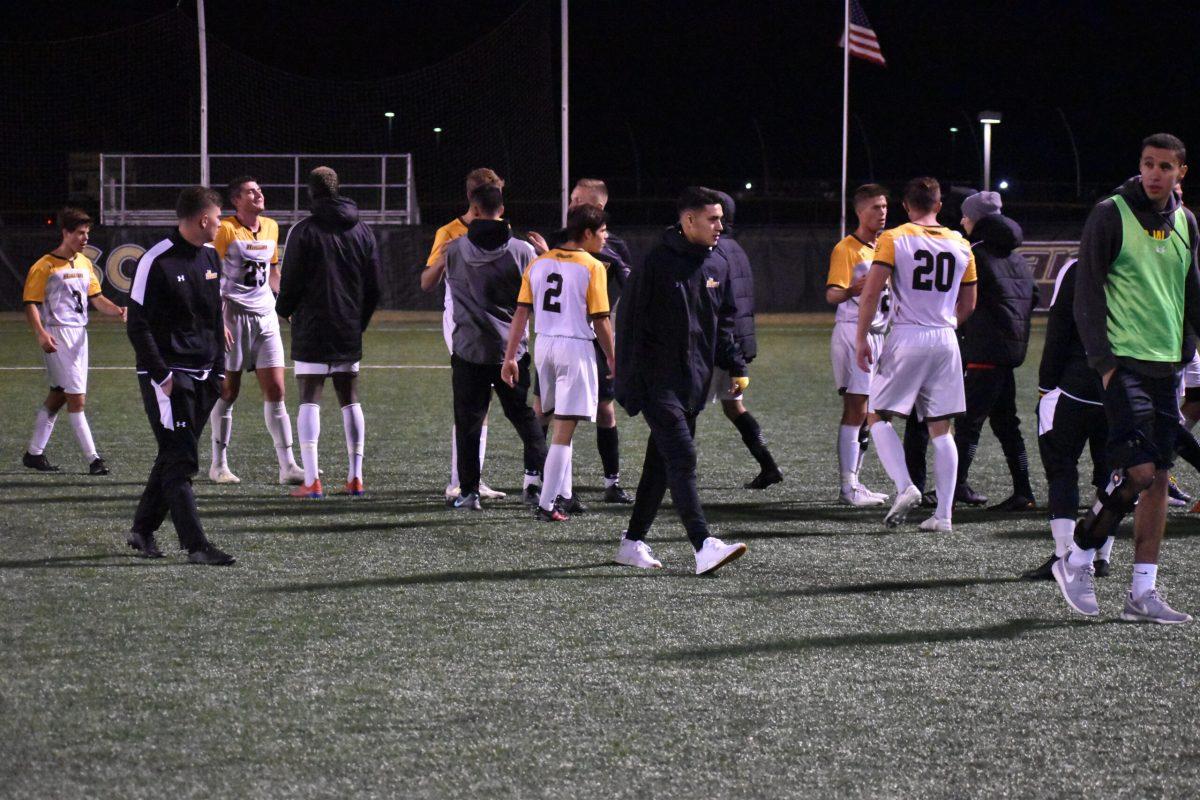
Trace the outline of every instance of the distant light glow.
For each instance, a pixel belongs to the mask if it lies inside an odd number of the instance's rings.
[[[953,134],[957,133],[960,130],[956,127],[951,127],[949,128],[949,132]]]
[[[1006,180],[1001,180],[998,185],[999,190],[1008,190],[1010,183]]]
[[[435,134],[439,134],[443,132],[443,129],[440,127],[435,127],[434,126],[433,131]]]
[[[754,187],[753,186],[751,182],[746,182],[745,184],[745,188],[746,190],[750,190]]]
[[[386,118],[390,119],[395,117],[395,113],[390,111],[383,113]]]

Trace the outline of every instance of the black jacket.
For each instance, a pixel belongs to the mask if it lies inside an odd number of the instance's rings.
[[[196,247],[185,240],[176,229],[166,239],[148,250],[139,261],[129,296],[127,334],[135,350],[137,370],[148,374],[155,383],[161,383],[172,369],[202,372],[210,369],[214,375],[222,376],[225,368],[224,329],[220,291],[220,258],[211,246]]]
[[[1013,251],[1022,244],[1022,230],[1014,221],[999,214],[982,216],[967,239],[972,243],[978,279],[978,298],[975,310],[958,330],[963,363],[1015,367],[1023,363],[1028,348],[1032,312],[1037,303],[1037,288],[1031,269],[1025,259]]]
[[[615,309],[619,300],[631,270],[632,262],[632,255],[625,241],[610,232],[605,247],[598,253],[592,255],[605,265],[608,295],[610,309]],[[547,244],[551,249],[562,246],[567,240],[565,229],[561,229],[547,236]]]
[[[728,225],[715,250],[727,261],[736,309],[734,320],[734,337],[747,364],[757,356],[757,346],[754,313],[754,284],[748,255],[734,238]]]
[[[1058,388],[1075,399],[1093,403],[1101,403],[1103,398],[1101,376],[1089,366],[1086,353],[1076,325],[1073,310],[1077,272],[1074,260],[1060,270],[1049,309],[1044,347],[1039,368],[1038,384],[1040,392],[1048,392]]]
[[[633,269],[624,290],[621,313],[617,314],[617,369],[614,397],[632,416],[640,412],[651,399],[672,393],[690,413],[699,413],[705,404],[714,364],[736,376],[745,375],[745,363],[733,336],[733,321],[736,311],[727,260],[714,249],[689,243],[678,226],[666,229],[660,242],[648,253],[640,267]]]
[[[1105,288],[1110,267],[1122,249],[1122,224],[1120,212],[1110,197],[1097,204],[1089,214],[1081,238],[1077,268],[1079,272],[1074,302],[1075,319],[1091,366],[1102,374],[1120,364],[1143,374],[1164,377],[1174,372],[1175,365],[1116,357],[1112,351],[1107,328],[1108,307]],[[1142,227],[1148,231],[1171,231],[1173,215],[1179,207],[1179,199],[1173,193],[1163,211],[1156,210],[1142,188],[1139,176],[1125,182],[1117,191],[1130,207]],[[1200,333],[1200,272],[1197,265],[1198,230],[1195,216],[1185,208],[1186,222],[1191,240],[1191,266],[1186,279],[1184,330],[1180,360],[1190,356],[1191,349],[1186,342],[1189,328]]]
[[[297,360],[321,363],[356,361],[362,358],[362,332],[366,330],[380,297],[381,271],[376,240],[369,228],[359,221],[357,205],[347,197],[314,199],[311,216],[300,221],[289,231],[284,254],[280,292],[276,305],[278,316],[290,319],[292,326],[292,357]]]

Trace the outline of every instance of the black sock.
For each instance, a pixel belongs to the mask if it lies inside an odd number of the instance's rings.
[[[1016,457],[1007,461],[1014,488],[1014,494],[1028,498],[1033,499],[1033,491],[1031,487],[1027,453],[1023,449]]]
[[[1185,426],[1181,424],[1177,434],[1176,453],[1189,464],[1200,471],[1200,445],[1191,431]]]
[[[732,421],[740,433],[743,441],[750,452],[758,462],[763,471],[777,471],[778,468],[767,446],[759,425],[748,410]]]
[[[601,458],[605,478],[615,480],[619,478],[620,468],[619,439],[618,430],[616,426],[608,428],[598,426],[596,430],[598,451]]]

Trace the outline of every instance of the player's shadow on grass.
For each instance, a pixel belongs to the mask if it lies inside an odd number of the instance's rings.
[[[816,505],[797,505],[781,503],[766,506],[760,501],[747,502],[728,502],[706,503],[702,506],[706,517],[710,522],[831,522],[860,523],[881,513],[879,508],[856,508],[824,504]]]
[[[1027,634],[1058,629],[1083,627],[1120,622],[1116,620],[1095,621],[1074,620],[1012,619],[1003,623],[973,628],[950,628],[870,633],[857,633],[775,640],[734,645],[683,649],[664,652],[653,658],[659,662],[696,662],[750,656],[795,653],[853,647],[924,645],[928,644],[1014,640]]]
[[[733,595],[730,599],[771,599],[793,597],[807,597],[836,596],[963,588],[1001,584],[1011,584],[1021,582],[1019,578],[1015,577],[979,577],[945,578],[899,581],[887,581],[807,587],[799,589],[785,590],[770,590]]]
[[[177,562],[161,559],[145,559],[128,557],[120,553],[107,552],[84,555],[55,557],[22,560],[12,560],[0,561],[0,569],[47,569],[135,567],[185,566]],[[106,560],[112,563],[97,563]]]
[[[141,492],[134,494],[112,494],[92,496],[81,496],[76,493],[65,495],[43,495],[12,498],[0,498],[0,506],[67,504],[80,505],[90,505],[98,503],[119,503],[134,506],[140,501]]]
[[[454,519],[440,519],[438,520],[383,520],[364,522],[330,522],[314,524],[290,525],[246,526],[242,532],[248,534],[278,533],[287,534],[342,534],[363,532],[444,527],[461,525],[461,521]]]
[[[23,479],[9,479],[6,474],[25,474],[23,473],[0,473],[5,488],[77,488],[104,489],[110,487],[145,487],[145,479],[137,480],[111,480],[105,477],[87,477],[87,473],[59,473]]]

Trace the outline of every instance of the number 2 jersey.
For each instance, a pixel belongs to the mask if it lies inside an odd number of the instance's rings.
[[[233,304],[241,311],[261,315],[267,314],[275,310],[275,299],[268,282],[270,266],[278,263],[278,225],[274,220],[259,216],[259,231],[251,231],[233,215],[221,220],[214,244],[221,261],[221,297]]]
[[[907,223],[881,233],[876,246],[874,261],[891,269],[892,323],[896,325],[918,325],[937,328],[956,327],[955,309],[960,286],[977,282],[974,257],[969,243],[958,233],[941,226],[933,227]]]
[[[606,268],[600,261],[585,251],[559,248],[554,248],[532,262],[523,274],[518,304],[531,307],[534,314],[534,329],[537,334],[591,340],[596,338],[590,320],[608,316],[610,310],[608,297]]]
[[[88,301],[102,292],[90,260],[82,254],[77,254],[69,260],[50,254],[46,254],[31,267],[26,279],[23,292],[23,302],[40,304],[43,324],[47,326],[74,327],[86,327],[88,320]]]

